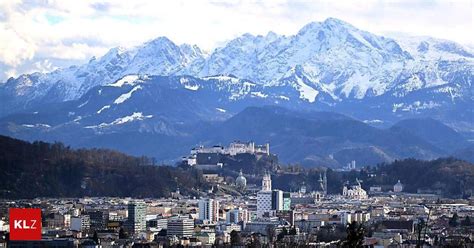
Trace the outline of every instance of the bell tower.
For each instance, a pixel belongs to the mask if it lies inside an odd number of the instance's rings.
[[[262,191],[271,191],[272,189],[271,181],[271,177],[269,173],[267,172],[266,172],[263,177],[262,184]]]

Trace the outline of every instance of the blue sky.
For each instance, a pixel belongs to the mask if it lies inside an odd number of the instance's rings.
[[[470,47],[474,46],[474,3],[470,0],[446,1],[412,0],[388,1],[375,0],[301,1],[270,0],[266,1],[215,1],[193,0],[186,1],[104,0],[83,1],[65,0],[0,0],[0,73],[0,81],[4,81],[7,77],[35,71],[47,72],[58,67],[82,63],[94,56],[101,56],[110,48],[118,46],[132,47],[159,36],[166,36],[178,44],[183,43],[195,44],[209,51],[242,33],[265,34],[270,31],[288,35],[294,34],[303,26],[312,21],[322,21],[329,17],[339,18],[360,28],[377,34],[393,36],[397,33],[430,36],[453,40]]]

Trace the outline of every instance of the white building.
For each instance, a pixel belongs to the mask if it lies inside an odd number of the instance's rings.
[[[2,220],[0,220],[0,231],[9,231],[9,228],[7,228],[6,222]]]
[[[171,237],[172,236],[176,236],[181,238],[184,237],[190,237],[193,235],[194,231],[194,220],[187,217],[176,216],[168,219],[167,228],[167,236]]]
[[[269,173],[265,173],[264,177],[263,175],[262,184],[262,191],[270,191],[272,190],[272,186],[271,177]]]
[[[363,189],[362,188],[360,183],[358,179],[357,182],[357,184],[349,187],[346,185],[344,185],[343,190],[343,196],[347,198],[354,199],[359,199],[357,200],[363,199],[367,199],[368,197],[367,192]]]
[[[341,218],[341,224],[348,224],[354,222],[362,223],[370,220],[370,213],[366,212],[358,211],[354,211],[356,212],[346,212],[342,213]]]
[[[398,181],[394,186],[394,190],[392,191],[397,192],[402,192],[403,190],[403,183],[402,185],[399,179]]]
[[[347,165],[346,169],[349,170],[355,170],[356,168],[356,162],[357,161],[353,160],[349,163],[347,163]]]
[[[235,181],[236,183],[237,188],[241,190],[245,190],[246,189],[247,181],[245,177],[243,175],[242,170],[240,170],[239,175],[236,179]]]
[[[262,184],[262,188],[257,194],[257,217],[271,216],[272,208],[272,194],[271,177],[269,173],[265,173],[263,177]]]
[[[219,203],[217,200],[211,199],[201,199],[199,202],[199,219],[204,221],[208,221],[214,223],[218,221],[219,219]]]

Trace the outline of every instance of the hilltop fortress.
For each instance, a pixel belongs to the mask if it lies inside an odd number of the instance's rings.
[[[192,149],[189,156],[182,158],[188,165],[192,166],[208,168],[218,167],[222,168],[222,164],[220,161],[220,157],[226,155],[231,156],[235,156],[241,154],[250,154],[258,156],[270,155],[270,147],[268,143],[261,145],[256,145],[255,142],[248,142],[234,141],[226,147],[222,146],[216,146],[208,147],[200,146]]]

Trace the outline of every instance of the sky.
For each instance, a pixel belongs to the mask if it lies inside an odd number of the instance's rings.
[[[195,44],[208,52],[245,33],[265,34],[271,31],[281,34],[290,35],[297,33],[300,28],[311,21],[323,21],[329,17],[341,19],[361,29],[381,35],[400,33],[448,39],[474,48],[474,0],[439,1],[435,0],[357,0],[320,0],[304,1],[292,0],[242,1],[238,0],[220,1],[190,0],[186,1],[134,0],[0,0],[0,82],[4,82],[7,78],[25,73],[51,71],[57,68],[86,62],[93,56],[99,57],[104,54],[111,48],[119,46],[132,47],[160,36],[165,36],[178,44],[186,43]]]

